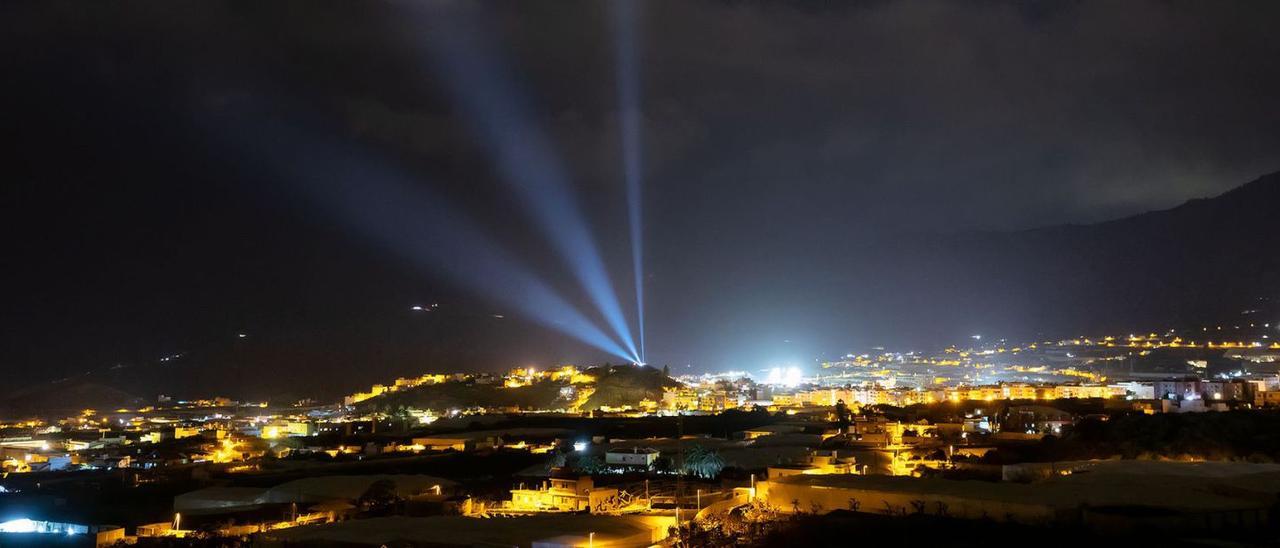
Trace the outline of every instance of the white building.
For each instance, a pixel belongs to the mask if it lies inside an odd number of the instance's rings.
[[[635,447],[629,450],[612,450],[605,453],[605,464],[612,465],[647,468],[651,467],[660,455],[660,452],[654,449]]]

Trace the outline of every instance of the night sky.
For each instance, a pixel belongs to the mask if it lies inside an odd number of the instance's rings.
[[[3,124],[1,368],[13,386],[117,367],[140,367],[180,353],[173,380],[219,378],[254,394],[282,389],[325,396],[403,374],[620,360],[540,325],[510,304],[519,297],[474,290],[497,279],[473,265],[455,226],[464,222],[588,315],[589,301],[505,177],[468,98],[506,97],[537,131],[519,138],[552,154],[589,226],[628,318],[635,319],[615,80],[615,35],[606,3],[596,2],[191,2],[39,2],[0,4]],[[636,24],[642,123],[648,361],[696,371],[761,369],[878,345],[937,345],[961,341],[977,329],[1051,329],[1052,319],[1023,313],[969,321],[949,303],[919,299],[921,277],[902,281],[868,265],[935,268],[897,250],[923,237],[1099,222],[1213,196],[1280,168],[1280,4],[1273,2],[696,2],[673,0],[640,4]],[[477,48],[451,60],[455,70],[490,72],[464,87],[441,61],[440,36],[466,36]],[[423,224],[388,222],[417,204],[390,196],[393,179],[423,192]]]

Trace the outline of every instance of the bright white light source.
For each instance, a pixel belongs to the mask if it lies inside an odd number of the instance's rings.
[[[23,518],[4,522],[0,522],[0,532],[9,533],[31,533],[36,532],[36,524],[32,520]]]
[[[415,305],[411,307],[411,310],[416,311],[421,311],[425,308],[419,305]]]
[[[584,451],[587,447],[587,442],[579,441],[573,444],[574,449],[576,452],[580,452]]]
[[[239,335],[238,333],[238,338],[246,338],[247,336],[248,335],[244,333],[240,333]]]
[[[795,366],[784,368],[774,368],[770,370],[765,380],[765,384],[780,385],[787,387],[794,387],[799,385],[802,380],[802,375],[800,370]]]

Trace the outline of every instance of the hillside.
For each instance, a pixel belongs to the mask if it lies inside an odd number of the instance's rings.
[[[361,402],[360,407],[367,409],[393,410],[403,406],[441,411],[451,409],[478,406],[493,408],[518,407],[524,409],[550,409],[571,407],[578,398],[566,398],[560,390],[573,385],[576,394],[589,391],[590,395],[580,409],[590,410],[605,406],[635,406],[643,399],[660,400],[664,388],[681,386],[678,382],[663,375],[660,370],[648,367],[622,366],[600,366],[587,369],[585,373],[596,378],[595,383],[572,385],[566,382],[545,380],[517,388],[507,388],[497,384],[482,384],[471,381],[453,382],[423,386],[387,394]]]
[[[507,388],[493,384],[482,384],[471,382],[448,382],[440,384],[423,386],[387,394],[361,402],[360,407],[366,409],[394,410],[402,406],[440,411],[478,406],[493,408],[518,407],[522,409],[551,409],[568,406],[571,402],[560,395],[560,389],[568,384],[549,380],[517,388]]]
[[[796,263],[788,281],[804,289],[776,289],[778,276],[760,282],[759,290],[772,292],[779,311],[797,300],[811,299],[812,314],[788,320],[799,333],[838,332],[820,350],[826,351],[844,344],[938,345],[983,332],[1020,340],[1251,322],[1276,322],[1280,315],[1280,255],[1274,242],[1280,201],[1280,173],[1273,173],[1215,197],[1192,200],[1176,207],[1090,225],[1063,225],[1021,231],[922,234],[826,251],[822,262]],[[120,401],[135,393],[152,402],[160,393],[177,397],[229,396],[233,398],[290,401],[304,397],[335,398],[371,381],[360,374],[387,371],[411,358],[417,364],[449,363],[470,371],[493,367],[501,358],[472,355],[473,362],[453,360],[469,330],[489,329],[495,339],[514,340],[528,332],[516,322],[494,322],[458,314],[447,316],[433,314],[428,318],[384,318],[377,329],[387,329],[397,343],[373,347],[338,345],[348,325],[318,329],[306,326],[276,334],[257,329],[250,338],[220,337],[171,344],[182,355],[166,360],[150,354],[130,360],[81,347],[98,365],[81,369],[64,381],[31,383],[29,394],[0,394],[0,409],[32,409],[81,400]],[[550,385],[510,392],[492,387],[439,387],[406,397],[442,408],[473,401],[496,406],[545,406],[559,396],[559,386]],[[620,405],[660,396],[664,380],[638,375],[644,370],[623,369],[603,372],[588,405]],[[351,375],[335,376],[299,374],[299,364],[326,363],[339,360]],[[46,369],[16,359],[5,365],[37,375]],[[69,386],[85,387],[86,398],[66,397]],[[30,383],[18,377],[6,390]]]
[[[641,367],[629,366],[603,366],[587,370],[587,373],[596,377],[595,390],[584,405],[584,409],[594,409],[604,406],[622,406],[627,405],[636,406],[642,398],[660,402],[664,388],[680,387],[680,383],[662,374],[661,370],[646,366]]]
[[[143,402],[140,398],[116,388],[95,383],[72,380],[24,388],[7,394],[0,394],[0,417],[20,417],[45,414],[64,415],[73,415],[84,408],[107,409],[125,407],[135,407]]]
[[[1280,312],[1275,291],[1280,284],[1280,255],[1273,240],[1277,224],[1276,204],[1280,204],[1280,173],[1274,173],[1215,197],[1189,201],[1177,207],[1090,225],[1066,225],[1021,231],[919,236],[910,243],[873,251],[879,264],[871,272],[910,289],[884,298],[929,312],[931,325],[995,331],[1016,337],[1062,336],[1091,332],[1201,326],[1213,322],[1239,321],[1243,314]]]

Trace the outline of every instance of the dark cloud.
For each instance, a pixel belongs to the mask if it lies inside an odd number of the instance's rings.
[[[653,352],[660,358],[717,367],[805,357],[869,339],[875,323],[896,311],[835,306],[826,292],[901,291],[882,279],[842,278],[850,252],[909,233],[1018,228],[1105,220],[1217,193],[1280,167],[1280,41],[1274,31],[1280,6],[1272,2],[882,2],[860,3],[693,2],[674,0],[643,3],[640,42]],[[517,94],[525,95],[572,175],[621,287],[628,269],[610,33],[605,3],[579,2],[424,3],[206,2],[12,2],[0,7],[5,130],[11,143],[4,208],[10,301],[3,364],[35,378],[148,355],[247,321],[297,323],[297,345],[312,344],[310,332],[341,333],[352,317],[377,324],[378,308],[423,294],[416,272],[296,205],[207,131],[209,119],[248,112],[328,129],[354,143],[379,148],[449,196],[551,278],[563,278],[502,188],[473,126],[450,100],[421,38],[453,25],[492,38]],[[413,345],[355,331],[349,357],[319,362],[332,371],[376,348],[360,375],[374,378],[431,367],[501,368],[518,359],[596,358],[569,343],[529,348],[531,336],[476,328]],[[326,291],[353,285],[380,287],[337,300],[325,311]],[[308,310],[303,321],[265,313],[283,306]],[[279,280],[314,276],[313,288],[303,292]],[[95,313],[67,320],[85,298],[95,302]],[[429,293],[477,299],[431,281]],[[287,372],[295,364],[282,349],[271,357]],[[44,355],[44,348],[79,341],[77,349]],[[193,310],[173,303],[189,298],[208,308]]]

